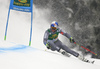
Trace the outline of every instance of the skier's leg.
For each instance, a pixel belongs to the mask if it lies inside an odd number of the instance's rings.
[[[55,41],[55,44],[67,52],[75,56],[76,57],[80,56],[79,55],[79,53],[78,53],[74,51],[73,51],[70,49],[65,45],[64,46],[60,40],[59,39],[56,43]]]
[[[67,52],[75,56],[76,57],[80,56],[78,55],[80,54],[68,48],[67,46],[63,45],[62,44],[62,49],[63,49]]]
[[[52,40],[48,40],[47,42],[48,42],[50,46],[52,51],[56,51],[55,50],[59,51],[60,49],[61,48],[56,45],[55,44]]]
[[[55,42],[56,45],[64,50],[69,53],[73,55],[79,59],[85,62],[93,63],[95,61],[90,61],[85,58],[78,53],[74,51],[73,51],[70,49],[65,45],[64,46],[60,40],[56,41],[58,42]]]

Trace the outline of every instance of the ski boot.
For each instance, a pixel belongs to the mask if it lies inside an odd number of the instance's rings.
[[[60,53],[68,57],[70,57],[70,56],[65,50],[61,49],[60,48],[59,53]]]

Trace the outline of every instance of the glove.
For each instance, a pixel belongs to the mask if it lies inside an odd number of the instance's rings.
[[[73,43],[75,42],[73,38],[71,36],[70,38],[70,42]]]
[[[49,50],[51,47],[49,43],[46,43],[46,46]]]

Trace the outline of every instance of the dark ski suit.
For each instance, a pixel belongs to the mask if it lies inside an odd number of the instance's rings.
[[[55,32],[52,32],[51,29],[46,30],[45,32],[43,41],[46,46],[46,42],[47,44],[48,42],[51,47],[52,52],[53,51],[57,50],[58,52],[61,48],[62,49],[71,54],[77,57],[78,57],[79,54],[77,52],[73,51],[70,49],[59,40],[58,37],[59,33],[65,36],[69,39],[72,37],[67,33],[66,34],[63,30],[62,32],[62,29],[58,28]]]

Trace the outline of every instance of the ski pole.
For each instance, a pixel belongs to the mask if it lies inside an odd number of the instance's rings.
[[[74,44],[75,44],[82,47],[84,49],[90,52],[95,55],[97,55],[97,54],[88,49],[83,46],[79,45],[78,43],[74,42]]]

